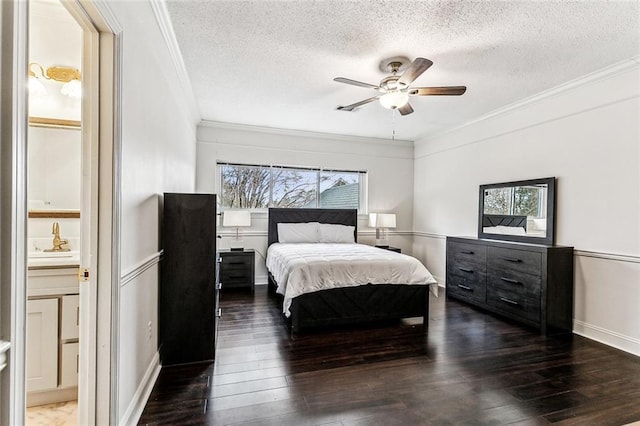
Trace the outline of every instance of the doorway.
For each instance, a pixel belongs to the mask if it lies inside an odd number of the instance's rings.
[[[91,403],[84,399],[78,400],[78,380],[80,376],[95,375],[90,371],[80,371],[80,347],[80,328],[95,330],[95,316],[80,324],[81,303],[79,278],[81,240],[88,222],[80,219],[91,212],[82,211],[83,190],[92,182],[82,174],[84,143],[82,104],[94,102],[90,93],[82,94],[83,56],[83,29],[60,2],[48,0],[31,0],[29,4],[28,63],[28,113],[29,119],[27,135],[27,206],[28,210],[27,229],[26,346],[26,425],[55,424],[78,425],[78,402],[84,406]]]
[[[77,338],[65,334],[65,341],[58,344],[77,344],[79,353],[75,361],[78,371],[78,423],[83,424],[107,424],[118,418],[112,402],[117,394],[117,369],[113,334],[112,309],[117,309],[117,280],[112,279],[118,269],[118,222],[112,219],[119,165],[116,154],[119,143],[116,130],[117,117],[115,109],[119,71],[115,66],[120,50],[120,38],[113,17],[104,3],[78,1],[62,3],[83,31],[81,78],[84,100],[81,107],[82,180],[91,184],[82,186],[80,228],[78,239],[81,277],[77,297],[80,309],[76,309]],[[0,161],[0,236],[0,303],[2,307],[0,318],[0,424],[24,424],[26,392],[25,387],[25,330],[27,301],[27,261],[29,251],[37,252],[28,237],[27,195],[27,67],[36,77],[40,67],[28,67],[30,60],[27,50],[28,9],[32,2],[1,2],[0,7],[1,58],[3,95],[0,105],[1,156]],[[66,228],[52,225],[50,232],[58,234],[59,247],[72,246],[71,239],[59,234]],[[73,309],[63,309],[62,298],[69,294],[63,294],[56,304],[58,325],[62,322],[61,311],[73,313]],[[40,77],[46,76],[57,81],[52,74],[47,74],[49,66],[42,66]],[[47,243],[56,248],[53,234]],[[40,321],[41,327],[51,327],[47,321]],[[57,355],[62,359],[62,349],[58,346]],[[63,217],[43,217],[49,221]],[[32,206],[41,205],[36,198]],[[64,381],[58,372],[58,383]],[[46,125],[59,124],[44,121]],[[63,358],[73,360],[71,355]],[[57,0],[47,2],[58,4]]]

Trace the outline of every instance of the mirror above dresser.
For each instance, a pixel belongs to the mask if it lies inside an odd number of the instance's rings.
[[[480,185],[479,196],[478,238],[492,239],[539,244],[553,245],[554,241],[555,203],[555,177],[500,183]]]

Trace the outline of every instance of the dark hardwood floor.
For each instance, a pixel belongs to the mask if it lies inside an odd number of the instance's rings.
[[[220,323],[215,364],[200,364],[163,368],[140,420],[140,424],[347,425],[494,425],[503,424],[620,425],[640,420],[640,358],[575,335],[543,337],[532,331],[444,297],[432,298],[428,332],[411,321],[387,325],[326,330],[302,335],[292,340],[286,330],[274,299],[267,294],[266,286],[259,286],[254,295],[247,292],[223,293],[221,299],[223,315]]]

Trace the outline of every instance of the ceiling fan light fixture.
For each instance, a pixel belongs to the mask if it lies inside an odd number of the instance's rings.
[[[399,108],[407,104],[409,100],[409,94],[405,91],[393,91],[382,95],[379,99],[380,104],[384,107],[391,110]]]

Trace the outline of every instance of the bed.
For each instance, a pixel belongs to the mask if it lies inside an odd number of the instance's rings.
[[[423,326],[427,328],[429,308],[428,302],[430,286],[438,286],[431,274],[415,259],[409,256],[368,246],[362,248],[368,251],[365,256],[382,257],[390,260],[417,262],[424,271],[415,271],[424,275],[421,282],[419,277],[411,276],[409,282],[389,282],[389,277],[377,283],[365,282],[336,285],[329,288],[319,289],[314,285],[310,292],[303,292],[287,299],[287,288],[292,288],[291,283],[278,282],[278,277],[282,278],[282,273],[274,262],[273,252],[280,248],[291,245],[279,243],[278,224],[306,224],[315,223],[347,226],[352,227],[352,241],[357,243],[357,211],[350,209],[308,209],[270,208],[269,212],[267,265],[269,272],[269,292],[278,294],[283,304],[283,314],[287,319],[293,334],[309,328],[379,321],[396,320],[413,317],[423,317]],[[334,269],[341,263],[353,265],[356,260],[333,257],[327,260],[328,256],[339,256],[337,248],[328,255],[324,252],[319,255]],[[298,244],[288,250],[298,256],[306,244]],[[348,252],[350,245],[342,244],[341,250]],[[299,261],[308,265],[312,264],[305,261]],[[404,275],[394,274],[400,278]],[[323,242],[315,245],[323,246]],[[313,283],[314,279],[308,279]]]

